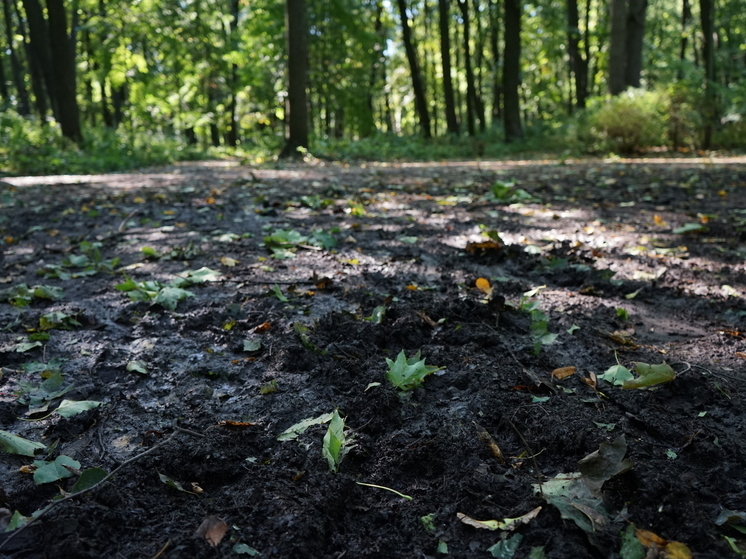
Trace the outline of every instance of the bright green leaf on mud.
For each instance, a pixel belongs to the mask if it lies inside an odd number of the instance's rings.
[[[374,308],[372,312],[371,316],[363,318],[366,321],[371,322],[375,324],[380,324],[385,316],[386,310],[387,310],[386,306],[381,305]]]
[[[41,461],[34,461],[34,465],[37,469],[34,472],[33,476],[34,482],[38,485],[55,482],[61,479],[72,477],[74,474],[70,469],[79,470],[81,466],[79,462],[65,455],[60,455],[53,462]]]
[[[567,329],[567,333],[571,335],[575,333],[574,332],[580,329],[580,327],[575,324],[574,324],[569,328]]]
[[[159,472],[158,474],[159,478],[162,482],[168,486],[181,492],[189,493],[195,495],[196,494],[183,488],[183,486],[177,481]]]
[[[404,391],[410,390],[423,383],[425,377],[444,368],[425,365],[425,359],[420,359],[420,351],[410,358],[406,357],[403,349],[398,355],[396,361],[386,358],[386,362],[389,368],[386,374],[386,378],[397,388]]]
[[[746,547],[742,542],[739,547],[739,542],[735,538],[723,535],[723,537],[729,545],[732,551],[740,557],[746,557]]]
[[[283,441],[292,440],[296,438],[310,427],[314,425],[323,424],[328,422],[333,418],[333,413],[326,413],[314,418],[307,418],[291,426],[278,436],[278,440]]]
[[[184,285],[179,284],[178,287],[193,285],[208,282],[216,282],[222,280],[222,274],[205,266],[197,270],[188,270],[179,274],[177,276],[188,283]]]
[[[531,549],[528,559],[547,559],[547,556],[543,546],[536,546]]]
[[[193,293],[187,290],[178,287],[166,286],[161,289],[156,296],[153,301],[155,304],[159,304],[170,311],[174,311],[179,301],[181,301],[189,297],[194,297]]]
[[[41,316],[39,320],[39,328],[42,330],[59,329],[68,330],[82,325],[70,315],[60,311],[54,311]]]
[[[322,447],[322,456],[327,460],[330,470],[336,473],[344,457],[352,446],[352,438],[347,436],[344,431],[345,423],[344,418],[343,420],[336,409],[332,415],[327,432],[324,437]]]
[[[19,528],[23,526],[29,522],[33,517],[26,517],[16,510],[11,517],[7,527],[6,526],[5,532],[10,532]]]
[[[70,417],[100,406],[103,402],[86,400],[82,401],[63,400],[55,411],[59,415],[65,418]]]
[[[517,533],[508,538],[500,541],[496,544],[488,548],[487,551],[494,557],[498,559],[512,559],[514,556],[523,538],[521,534]]]
[[[436,532],[436,527],[434,523],[435,513],[431,513],[420,517],[421,524],[426,531],[431,532]]]
[[[102,481],[109,474],[104,470],[97,467],[89,468],[83,471],[73,487],[70,493],[76,493],[87,489],[94,486]]]
[[[288,298],[283,294],[281,289],[278,284],[275,283],[272,287],[272,290],[274,295],[279,301],[284,302],[288,302]]]
[[[639,374],[638,378],[628,380],[623,383],[622,388],[627,389],[635,389],[648,387],[672,381],[676,378],[676,373],[667,363],[663,362],[657,365],[651,365],[646,363],[636,362],[634,366],[635,371]]]
[[[4,290],[0,294],[0,301],[6,300],[14,306],[21,307],[27,306],[35,299],[41,299],[58,300],[63,296],[63,292],[62,288],[45,285],[36,285],[30,288],[24,283],[12,287]]]
[[[9,453],[32,457],[34,456],[35,452],[47,449],[46,445],[28,440],[6,431],[0,430],[0,450]]]
[[[147,366],[144,361],[137,360],[127,362],[126,369],[129,372],[135,372],[144,375],[148,375]]]
[[[621,533],[621,547],[619,552],[621,559],[645,559],[646,555],[646,551],[644,547],[635,535],[635,528],[634,524],[629,524]]]
[[[250,353],[255,353],[261,350],[262,344],[260,340],[247,340],[249,339],[243,341],[243,351]]]
[[[704,225],[700,223],[687,223],[682,226],[672,230],[672,233],[677,234],[699,233],[708,231],[708,228]]]
[[[145,246],[141,248],[142,255],[149,259],[156,259],[160,258],[160,254],[157,251],[157,250],[152,247],[148,246]]]
[[[33,349],[37,347],[42,347],[43,344],[39,341],[34,341],[32,342],[21,342],[13,346],[13,351],[20,353],[24,353]]]
[[[603,374],[598,376],[598,378],[605,381],[618,386],[622,386],[627,381],[634,379],[634,376],[629,369],[621,365],[617,364],[606,370]]]
[[[450,553],[449,552],[448,546],[446,542],[442,540],[439,540],[439,542],[436,548],[436,552],[442,554],[446,555]]]

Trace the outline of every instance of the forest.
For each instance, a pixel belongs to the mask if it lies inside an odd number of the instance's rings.
[[[297,146],[328,157],[421,158],[499,156],[509,150],[557,151],[559,145],[569,153],[632,153],[658,148],[684,151],[743,148],[746,128],[742,115],[746,109],[746,13],[740,0],[673,0],[555,1],[524,3],[510,0],[334,0],[322,2],[262,0],[184,0],[179,2],[95,0],[3,0],[0,70],[4,172],[60,170],[80,159],[75,150],[98,154],[87,163],[102,169],[163,160],[200,157],[199,153],[296,154]]]

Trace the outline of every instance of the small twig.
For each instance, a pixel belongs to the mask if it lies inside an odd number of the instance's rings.
[[[155,445],[149,449],[129,459],[122,463],[110,473],[94,485],[51,502],[51,503],[41,510],[25,524],[11,533],[5,541],[0,544],[0,550],[9,542],[25,530],[38,521],[59,505],[63,503],[93,491],[100,487],[127,466],[150,454],[171,442],[179,433],[186,433],[194,436],[203,437],[205,435],[174,425],[174,432],[166,439]]]
[[[543,497],[542,480],[542,475],[539,469],[537,461],[536,456],[528,443],[522,434],[511,420],[506,416],[508,415],[503,415],[503,419],[507,422],[516,433],[518,435],[524,446],[528,452],[533,463],[537,478],[539,490],[540,495]]]
[[[388,487],[379,485],[360,482],[356,482],[356,484],[363,486],[371,487],[386,490],[391,492],[403,498],[412,501],[413,497],[406,495]]]
[[[169,539],[151,559],[158,559],[167,549],[171,544],[171,540]]]
[[[118,227],[117,229],[117,233],[122,233],[127,223],[139,210],[137,207],[136,209],[132,210],[122,221]]]

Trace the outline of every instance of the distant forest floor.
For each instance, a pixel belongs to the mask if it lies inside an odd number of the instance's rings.
[[[9,178],[0,188],[0,227],[6,242],[0,273],[0,443],[7,452],[0,453],[0,521],[17,525],[57,497],[82,488],[81,470],[95,480],[123,465],[114,477],[80,496],[68,498],[22,529],[0,534],[0,557],[186,557],[379,558],[450,557],[680,559],[738,557],[746,538],[746,158],[723,159],[661,159],[340,165],[328,163],[253,168],[228,162],[191,163],[127,174]],[[429,373],[398,390],[386,375],[401,350],[409,361],[398,377]],[[306,418],[306,429],[279,436]],[[10,434],[38,444],[35,452]]]

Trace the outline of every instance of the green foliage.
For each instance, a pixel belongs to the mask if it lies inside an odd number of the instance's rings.
[[[62,288],[45,285],[36,285],[29,288],[27,284],[23,283],[4,290],[0,294],[0,301],[6,301],[17,307],[23,307],[28,306],[34,299],[41,299],[58,300],[63,296],[63,292]]]
[[[551,344],[556,341],[559,334],[548,332],[548,323],[549,317],[540,310],[538,301],[534,299],[546,286],[541,286],[524,293],[519,305],[520,310],[529,314],[531,319],[530,331],[533,342],[533,349],[534,353],[539,354],[543,346]]]
[[[194,297],[193,293],[187,290],[170,285],[165,285],[160,282],[153,280],[141,282],[137,282],[128,277],[125,282],[116,285],[115,289],[125,292],[132,301],[141,302],[151,302],[154,304],[158,304],[169,310],[174,311],[179,302],[189,297]]]
[[[80,245],[81,254],[72,254],[64,257],[59,265],[47,265],[37,269],[37,274],[42,275],[46,278],[55,278],[63,280],[82,277],[91,276],[99,272],[113,273],[114,269],[119,263],[120,258],[115,258],[107,260],[103,260],[100,252],[101,242],[94,242],[82,241]]]
[[[78,470],[82,466],[79,462],[65,455],[60,455],[53,461],[34,461],[33,464],[36,468],[33,475],[34,482],[38,485],[55,482],[70,477],[74,475],[71,469]]]
[[[425,359],[420,359],[420,351],[417,351],[414,356],[407,358],[403,350],[398,355],[396,361],[386,358],[386,362],[389,367],[385,377],[392,383],[394,387],[403,391],[408,391],[418,386],[423,383],[425,377],[444,368],[425,365]]]
[[[337,472],[340,464],[345,456],[352,447],[352,437],[347,435],[344,430],[345,424],[345,420],[340,417],[338,410],[334,410],[329,425],[327,432],[324,437],[322,447],[322,456],[328,461],[329,469],[333,472]]]
[[[36,452],[48,448],[43,444],[34,442],[23,438],[6,431],[0,429],[0,450],[9,453],[17,454],[25,456],[33,457]]]

